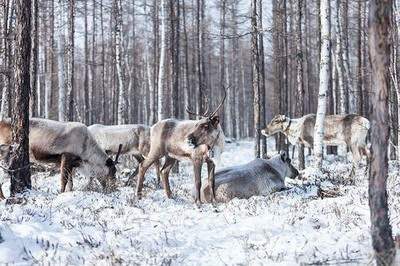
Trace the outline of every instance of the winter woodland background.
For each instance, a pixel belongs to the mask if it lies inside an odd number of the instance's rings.
[[[158,0],[110,1],[104,0],[80,1],[34,0],[32,11],[33,25],[31,71],[32,115],[54,119],[82,121],[87,124],[100,123],[108,124],[127,123],[152,124],[162,117],[189,118],[183,107],[187,105],[200,112],[208,106],[215,107],[223,93],[222,88],[227,88],[228,99],[224,107],[223,125],[226,136],[234,138],[253,137],[259,120],[262,127],[274,114],[281,113],[293,117],[316,112],[319,82],[321,30],[320,1],[294,0],[258,1],[253,13],[251,1],[237,0],[207,1],[203,0]],[[368,117],[368,99],[371,86],[371,69],[369,65],[367,24],[368,20],[368,1],[335,0],[330,2],[330,73],[328,96],[328,113],[357,113]],[[14,0],[3,0],[1,4],[1,73],[0,78],[1,100],[1,115],[7,116],[11,113],[10,103],[13,96],[13,77],[12,72],[15,25]],[[398,27],[394,27],[391,33],[394,45],[391,58],[391,141],[397,146],[399,54]],[[394,25],[399,23],[398,1],[394,1],[393,15]],[[265,153],[265,141],[261,139],[261,154]],[[253,75],[258,75],[257,82],[253,85]]]
[[[0,0],[0,118],[12,117],[19,122],[15,141],[16,158],[9,168],[25,167],[10,175],[12,180],[29,179],[27,136],[28,115],[64,121],[80,121],[88,125],[96,123],[109,124],[140,123],[151,125],[164,117],[193,118],[185,110],[185,105],[199,113],[215,108],[226,90],[228,95],[221,116],[225,135],[234,142],[227,145],[219,167],[237,165],[258,157],[288,149],[287,140],[281,135],[275,139],[260,137],[260,129],[277,113],[295,117],[327,109],[328,114],[356,113],[371,119],[371,160],[368,177],[364,163],[350,180],[346,177],[352,166],[344,156],[325,155],[323,166],[301,170],[301,179],[288,181],[288,190],[265,197],[256,196],[246,200],[235,199],[225,204],[194,209],[191,199],[192,182],[190,165],[182,163],[181,171],[172,178],[175,199],[167,199],[152,181],[145,185],[146,197],[138,201],[131,187],[121,187],[116,192],[104,194],[82,189],[87,180],[78,176],[75,191],[59,194],[56,186],[58,173],[48,169],[42,171],[32,170],[32,189],[22,196],[22,204],[0,203],[0,263],[107,264],[259,264],[265,263],[310,264],[370,263],[375,257],[377,265],[386,265],[400,245],[400,217],[398,212],[400,159],[399,124],[400,84],[399,1],[352,0],[250,0],[92,0],[86,1],[68,0]],[[3,172],[0,183],[9,188],[9,180]],[[322,160],[322,141],[314,156]],[[328,147],[327,153],[337,154],[336,148]],[[307,167],[313,158],[306,155]],[[23,105],[30,100],[29,112]],[[120,168],[119,178],[125,177]]]

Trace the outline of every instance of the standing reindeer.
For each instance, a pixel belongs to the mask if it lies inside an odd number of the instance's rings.
[[[165,157],[165,162],[161,170],[161,176],[165,193],[169,199],[172,195],[169,183],[169,173],[174,164],[178,160],[188,160],[192,162],[194,168],[195,190],[195,203],[199,206],[201,203],[200,195],[201,183],[201,172],[202,164],[206,161],[208,170],[208,181],[211,188],[211,199],[214,199],[214,179],[215,165],[212,159],[210,158],[209,153],[216,145],[223,145],[224,134],[220,125],[218,113],[226,98],[226,90],[225,95],[215,111],[207,114],[207,111],[201,115],[201,119],[197,120],[183,120],[169,119],[161,120],[151,127],[150,146],[150,150],[148,155],[145,159],[139,166],[138,177],[136,191],[138,198],[141,198],[145,173],[152,164],[163,157]],[[192,112],[187,107],[186,110],[189,114],[199,115]]]
[[[31,118],[29,128],[29,147],[31,159],[39,162],[50,163],[56,163],[60,165],[61,179],[61,192],[65,192],[66,188],[71,191],[73,187],[72,175],[75,168],[84,175],[90,177],[90,179],[97,178],[105,191],[115,188],[115,177],[116,169],[115,165],[118,163],[118,159],[122,145],[119,146],[119,150],[114,161],[105,153],[97,143],[85,125],[75,122],[60,122],[46,119],[36,118]],[[12,142],[11,136],[12,132],[10,119],[0,121],[0,135],[1,157],[7,160]]]
[[[116,155],[120,144],[122,143],[124,148],[122,149],[121,154],[130,154],[140,163],[144,160],[144,156],[147,156],[150,150],[150,127],[146,125],[138,124],[116,125],[106,125],[96,124],[88,127],[88,128],[101,148],[109,155]],[[158,184],[160,182],[160,163],[158,159],[155,163],[156,167]],[[137,174],[137,172],[133,174],[133,176]]]
[[[353,158],[353,165],[351,175],[354,174],[356,165],[361,159],[364,154],[368,159],[370,155],[367,145],[367,138],[370,125],[369,120],[359,115],[353,114],[347,114],[345,115],[327,115],[324,122],[324,126],[325,128],[323,141],[325,145],[340,145],[344,144],[350,148]],[[309,114],[300,118],[292,119],[283,115],[276,115],[266,127],[261,132],[263,135],[268,136],[281,132],[286,135],[289,141],[292,145],[301,144],[311,148],[313,147],[314,137],[314,131],[316,116],[315,114]]]

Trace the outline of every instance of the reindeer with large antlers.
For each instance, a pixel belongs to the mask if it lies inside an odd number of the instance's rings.
[[[183,120],[169,119],[161,120],[151,127],[150,142],[150,150],[147,157],[139,166],[136,193],[139,199],[141,198],[145,173],[152,164],[163,157],[165,157],[165,162],[161,170],[161,177],[164,189],[167,197],[171,198],[172,194],[170,189],[169,180],[169,172],[177,160],[188,160],[192,162],[194,167],[195,191],[195,204],[201,205],[200,193],[201,185],[201,169],[204,162],[206,162],[208,170],[208,180],[211,191],[211,198],[214,199],[214,179],[215,165],[212,159],[210,158],[209,153],[214,147],[223,145],[224,141],[224,134],[220,125],[218,113],[224,102],[226,97],[226,91],[224,90],[225,94],[222,100],[214,112],[207,114],[207,111],[201,115],[199,115],[191,111],[186,107],[186,111],[191,114],[202,117],[198,120]]]
[[[120,145],[115,160],[110,159],[105,151],[99,146],[92,135],[84,124],[73,122],[60,122],[46,119],[36,118],[31,118],[29,128],[29,142],[30,158],[38,162],[51,163],[55,163],[60,165],[61,179],[61,192],[65,192],[66,188],[71,191],[73,186],[72,175],[75,169],[92,180],[93,178],[97,178],[105,191],[111,190],[115,188],[115,181],[116,165],[118,161],[119,154],[121,153],[122,145]],[[9,156],[12,138],[11,137],[12,132],[10,119],[0,121],[0,157],[6,160]]]

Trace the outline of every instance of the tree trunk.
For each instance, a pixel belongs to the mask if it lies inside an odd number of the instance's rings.
[[[37,96],[38,64],[38,45],[39,25],[38,21],[39,19],[38,0],[32,0],[32,22],[31,20],[32,26],[32,34],[31,32],[32,37],[31,44],[32,42],[31,61],[31,73],[30,77],[31,77],[30,83],[31,88],[30,93],[31,93],[30,98],[30,112],[31,116],[37,116]]]
[[[14,50],[15,48],[14,83],[15,101],[13,105],[12,120],[12,139],[13,145],[11,153],[9,169],[14,172],[10,172],[11,178],[11,185],[10,189],[11,195],[22,192],[26,189],[31,189],[29,158],[29,105],[30,83],[30,73],[31,35],[30,37],[31,21],[31,1],[16,0],[16,36]]]
[[[163,79],[164,79],[165,66],[166,48],[166,19],[165,4],[164,0],[161,0],[160,7],[161,5],[161,40],[160,47],[161,45],[160,58],[159,66],[158,81],[158,121],[159,121],[166,118],[165,108],[166,106],[167,100],[164,94],[165,94],[164,85]]]
[[[84,104],[83,108],[84,114],[84,122],[85,124],[89,124],[89,93],[89,69],[88,71],[89,63],[89,56],[88,35],[88,1],[85,0],[84,3],[84,81],[83,85],[84,95]]]
[[[58,65],[58,90],[59,94],[58,99],[58,117],[59,121],[65,121],[66,117],[66,93],[65,86],[64,65],[65,43],[65,33],[63,25],[64,23],[64,15],[63,9],[64,11],[62,0],[59,0],[58,5],[59,10],[58,25],[58,45],[57,49]]]
[[[123,46],[122,39],[122,4],[121,0],[114,0],[113,5],[114,5],[115,25],[115,61],[118,79],[118,113],[117,124],[125,124],[127,121],[126,117],[127,113],[126,94],[125,81],[123,71],[123,65],[122,44]]]
[[[75,28],[74,24],[75,16],[75,0],[68,0],[68,36],[67,59],[67,81],[68,103],[68,120],[73,122],[74,118],[74,110],[75,106],[74,99],[74,64],[75,66],[74,59],[74,36]]]
[[[330,9],[329,0],[321,0],[321,8],[320,12],[321,24],[321,42],[322,40],[321,49],[320,71],[319,78],[319,84],[318,105],[315,126],[314,141],[314,145],[315,167],[320,169],[322,168],[323,150],[324,124],[325,117],[326,111],[326,105],[327,99],[326,95],[329,87],[330,69],[330,29],[329,31],[330,24],[329,7]]]
[[[260,78],[259,82],[260,86],[259,85],[260,95],[260,123],[266,123],[266,104],[265,71],[264,45],[263,23],[262,22],[263,18],[262,11],[262,7],[263,1],[259,0],[259,5],[258,7],[259,11],[258,18],[258,28],[262,30],[259,34],[259,44],[258,42],[259,50],[259,64]],[[267,152],[267,142],[265,137],[261,137],[260,150],[260,154],[262,158],[266,158]]]
[[[302,37],[302,18],[303,4],[303,0],[297,0],[297,32],[296,36],[297,38],[296,42],[297,46],[297,57],[296,55],[297,61],[297,102],[296,100],[297,106],[297,115],[300,117],[304,115],[304,97],[303,64],[303,60]],[[304,170],[305,166],[304,149],[304,145],[299,145],[298,153],[299,161],[299,168]]]
[[[393,261],[395,253],[394,242],[392,236],[392,231],[389,220],[386,184],[388,173],[388,162],[387,151],[389,136],[389,103],[388,103],[390,83],[390,69],[389,71],[391,43],[390,37],[391,29],[392,0],[382,1],[370,0],[369,27],[368,26],[369,39],[369,50],[373,76],[372,83],[371,108],[370,107],[371,130],[371,164],[369,168],[369,201],[371,220],[371,227],[372,243],[375,253],[376,265],[391,265]]]
[[[259,75],[260,74],[259,63],[258,37],[257,18],[257,0],[252,0],[251,5],[252,5],[251,26],[252,32],[251,43],[252,63],[253,75],[252,80],[252,84],[254,95],[254,135],[255,141],[254,139],[255,144],[254,149],[256,158],[260,158],[260,98]]]
[[[96,80],[96,25],[96,6],[97,8],[96,1],[98,0],[93,0],[93,4],[92,25],[92,56],[91,79],[92,83],[91,84],[91,91],[92,95],[90,103],[89,102],[90,107],[91,119],[90,123],[96,123],[99,121],[99,117],[101,108],[98,107],[98,103],[99,105],[101,101],[99,98],[98,100],[99,96],[98,90],[96,90],[97,85]],[[105,101],[104,97],[102,101]]]

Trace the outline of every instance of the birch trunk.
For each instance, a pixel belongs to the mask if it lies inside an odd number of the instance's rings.
[[[251,26],[252,32],[251,43],[252,63],[253,75],[252,80],[252,84],[254,95],[253,101],[254,105],[253,104],[254,112],[254,147],[255,157],[258,158],[260,157],[260,102],[259,79],[259,65],[258,40],[257,17],[257,0],[252,0],[251,5],[252,5]]]
[[[161,0],[160,6],[161,6],[161,40],[160,47],[161,45],[160,58],[159,66],[158,81],[158,121],[159,121],[166,118],[165,110],[165,106],[167,102],[167,100],[164,94],[164,88],[163,83],[165,68],[166,45],[166,26],[167,28],[166,19],[165,4],[164,0]]]
[[[303,60],[302,37],[302,20],[303,0],[298,0],[297,3],[297,32],[296,36],[297,40],[296,39],[297,48],[296,46],[297,52],[297,108],[297,113],[299,117],[304,115],[304,96],[303,65]],[[305,166],[304,149],[304,145],[299,145],[298,153],[299,155],[299,168],[304,170]]]
[[[38,86],[37,82],[38,78],[38,44],[39,26],[38,19],[39,21],[38,6],[38,0],[32,0],[32,18],[31,22],[32,26],[32,34],[31,39],[32,44],[31,59],[31,77],[30,84],[31,82],[30,88],[31,86],[30,95],[30,115],[35,117],[37,114],[37,90]]]
[[[63,1],[59,0],[58,5],[59,10],[58,23],[58,45],[57,49],[58,69],[58,94],[59,92],[58,101],[58,117],[59,121],[65,121],[66,117],[66,92],[65,88],[64,65],[65,43],[65,32],[63,24],[64,24],[64,14]]]
[[[321,0],[321,8],[320,12],[321,24],[321,56],[320,65],[319,84],[318,105],[315,125],[314,140],[314,145],[315,167],[319,169],[322,169],[323,149],[324,125],[325,116],[326,112],[326,105],[327,99],[326,95],[328,90],[329,85],[330,69],[329,62],[330,64],[330,29],[329,31],[330,24],[329,7],[330,9],[329,0]]]
[[[68,37],[67,60],[67,80],[68,102],[68,120],[73,122],[74,118],[74,110],[75,106],[74,99],[74,64],[75,66],[74,59],[74,37],[75,27],[74,23],[75,17],[75,0],[69,0],[68,5]]]
[[[116,56],[115,60],[118,80],[118,111],[117,124],[126,124],[126,115],[127,111],[126,100],[126,90],[125,86],[123,70],[122,47],[122,4],[121,0],[114,0],[115,27],[115,56]]]
[[[336,19],[335,23],[336,35],[335,61],[336,61],[337,76],[339,92],[339,113],[341,114],[345,114],[346,112],[346,95],[345,88],[344,79],[343,75],[344,71],[342,56],[343,51],[342,48],[342,42],[340,24],[340,0],[336,0]]]

